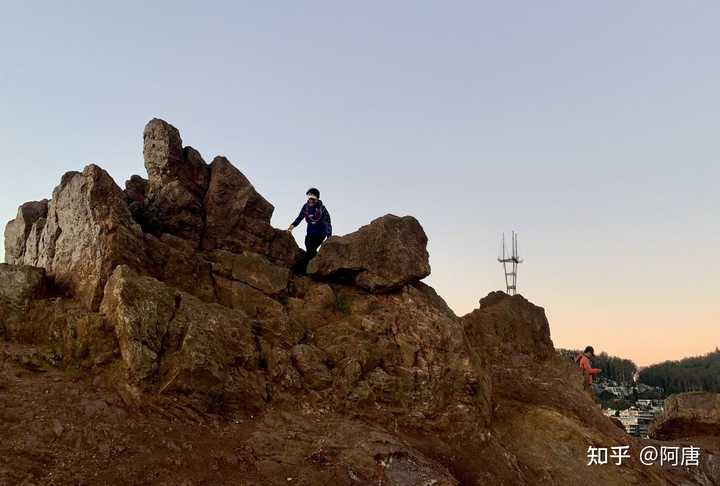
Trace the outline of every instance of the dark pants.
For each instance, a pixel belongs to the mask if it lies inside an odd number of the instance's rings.
[[[306,252],[303,259],[298,267],[298,273],[305,274],[307,270],[307,266],[312,258],[313,258],[317,255],[317,251],[319,247],[325,239],[327,237],[324,235],[312,235],[308,234],[305,238],[305,242]]]

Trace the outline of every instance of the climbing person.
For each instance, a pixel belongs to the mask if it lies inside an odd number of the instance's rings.
[[[306,274],[307,266],[311,259],[316,256],[319,247],[325,239],[332,235],[332,230],[330,214],[320,198],[320,191],[316,188],[310,188],[306,193],[307,201],[302,207],[298,216],[288,228],[290,232],[304,219],[307,223],[307,233],[305,239],[306,252],[304,257],[297,267],[297,272],[301,274]]]
[[[591,346],[587,346],[584,351],[576,356],[575,361],[583,372],[585,389],[592,389],[593,377],[601,372],[602,370],[598,368],[593,368],[591,360],[595,357],[594,352],[594,348]]]

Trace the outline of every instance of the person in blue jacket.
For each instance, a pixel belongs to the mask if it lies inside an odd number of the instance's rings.
[[[287,231],[292,231],[304,218],[307,223],[307,233],[305,239],[306,254],[298,269],[299,273],[304,274],[310,260],[317,255],[317,250],[324,240],[332,235],[332,230],[330,214],[320,199],[320,191],[316,188],[310,188],[306,193],[307,201],[302,207],[298,216],[289,227]]]

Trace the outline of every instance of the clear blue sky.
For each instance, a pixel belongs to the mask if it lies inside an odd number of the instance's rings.
[[[460,315],[471,310],[486,293],[505,285],[496,259],[498,234],[517,229],[524,257],[519,276],[520,292],[547,309],[556,346],[579,347],[588,344],[644,363],[710,351],[720,344],[720,232],[718,191],[720,140],[720,2],[647,1],[439,2],[5,2],[0,17],[0,220],[10,220],[21,202],[50,196],[62,173],[94,162],[107,169],[121,186],[132,173],[143,174],[141,129],[151,117],[162,117],[180,128],[185,144],[194,146],[209,160],[220,153],[232,160],[276,207],[273,224],[285,228],[296,213],[308,186],[318,186],[333,216],[336,233],[344,234],[387,212],[415,215],[429,234],[433,274],[428,280]]]

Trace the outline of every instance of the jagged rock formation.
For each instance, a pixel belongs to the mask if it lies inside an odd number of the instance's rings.
[[[17,217],[6,226],[5,233],[5,249],[6,259],[9,263],[28,264],[36,263],[37,255],[37,247],[46,219],[48,208],[48,200],[24,203],[18,210]]]
[[[329,239],[309,266],[310,278],[292,271],[302,253],[290,235],[269,225],[273,208],[225,157],[217,157],[208,165],[194,148],[184,146],[177,128],[154,118],[144,131],[144,157],[149,179],[133,175],[121,190],[105,171],[94,165],[64,175],[51,200],[25,204],[5,230],[8,265],[0,266],[0,331],[9,345],[0,372],[16,373],[13,362],[31,370],[44,369],[66,385],[64,389],[43,382],[44,390],[57,389],[52,408],[36,412],[60,422],[21,429],[0,423],[1,435],[14,438],[0,455],[17,459],[20,465],[0,463],[0,484],[28,476],[21,459],[38,447],[32,435],[55,431],[52,452],[60,464],[74,464],[78,447],[63,438],[77,431],[107,438],[88,446],[93,458],[107,456],[90,477],[84,468],[53,469],[61,478],[93,478],[94,482],[149,482],[158,479],[139,464],[157,455],[177,458],[178,464],[159,466],[173,483],[191,482],[266,484],[340,484],[454,485],[459,484],[705,484],[717,478],[708,467],[695,472],[641,466],[635,458],[623,467],[587,468],[587,446],[642,445],[602,415],[584,391],[578,370],[556,357],[544,311],[521,297],[498,292],[488,295],[477,310],[459,319],[433,289],[419,281],[430,273],[426,234],[415,218],[386,215],[348,235]],[[130,459],[120,468],[99,448],[129,442],[136,435],[135,422],[158,428],[159,436],[123,450]],[[68,397],[74,392],[106,396],[104,405],[88,405],[85,425],[70,425],[78,416]],[[197,449],[166,448],[160,430],[199,444]],[[94,388],[52,374],[57,366],[80,370]],[[5,397],[25,397],[31,378],[11,385]],[[198,457],[219,466],[192,472],[177,465],[202,461]],[[0,417],[15,404],[0,400]],[[169,425],[178,420],[194,437]],[[204,435],[218,440],[200,445]]]

